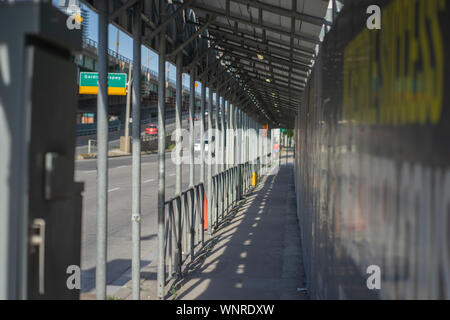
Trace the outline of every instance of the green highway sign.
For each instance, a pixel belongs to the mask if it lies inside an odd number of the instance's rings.
[[[127,75],[124,73],[108,73],[108,95],[126,95],[127,81]],[[98,72],[80,72],[79,94],[98,94]]]

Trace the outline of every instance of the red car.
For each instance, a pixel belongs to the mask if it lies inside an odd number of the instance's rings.
[[[156,124],[152,124],[148,125],[145,129],[145,133],[148,135],[157,135],[158,133],[158,128]]]
[[[197,121],[198,119],[197,115],[195,113],[194,115],[194,121]],[[190,119],[190,118],[188,115],[187,121],[191,120]]]

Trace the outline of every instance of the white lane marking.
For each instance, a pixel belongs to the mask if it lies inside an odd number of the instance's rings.
[[[145,183],[152,182],[156,180],[154,179],[149,179],[145,181],[143,182]]]
[[[117,187],[109,190],[107,191],[110,192],[116,191],[120,189],[121,188]]]
[[[173,173],[168,176],[175,176],[177,174]]]
[[[123,166],[119,166],[116,168],[124,168],[129,166],[126,165],[121,165]]]
[[[86,173],[93,173],[97,171],[95,170],[91,170],[87,171],[83,171]]]

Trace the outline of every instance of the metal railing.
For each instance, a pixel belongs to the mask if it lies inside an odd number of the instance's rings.
[[[205,199],[206,197],[204,185],[200,183],[177,196],[165,202],[165,210],[164,257],[160,257],[164,260],[165,274],[164,283],[167,285],[170,280],[182,277],[182,266],[189,260],[194,261],[196,254],[196,248],[200,249],[204,242],[204,233],[207,228],[205,224]],[[254,172],[260,175],[261,162],[259,157],[251,163],[247,162],[225,170],[213,176],[211,181],[212,193],[211,205],[212,211],[210,216],[213,220],[206,223],[211,224],[215,230],[221,221],[234,209],[239,200],[241,200],[243,195],[248,194],[252,189],[252,173]]]
[[[165,254],[163,258],[165,262],[165,282],[175,277],[180,277],[182,264],[186,262],[190,256],[192,262],[195,257],[195,248],[204,241],[204,211],[205,213],[204,202],[205,196],[204,185],[201,183],[188,189],[180,195],[165,202],[165,215],[164,250]]]
[[[97,124],[95,123],[92,123],[88,124],[77,124],[77,136],[84,136],[95,135],[97,131]],[[110,132],[114,132],[119,131],[124,128],[125,124],[124,125],[124,121],[110,121],[108,131]],[[141,124],[144,125],[151,123],[151,119],[143,119],[145,120],[141,120]]]
[[[258,157],[254,163],[247,162],[228,169],[212,177],[212,202],[211,206],[212,210],[210,217],[212,218],[211,224],[214,229],[216,229],[221,221],[234,207],[237,202],[242,199],[242,196],[248,193],[252,188],[252,173],[255,172],[259,177],[260,171],[260,160]]]
[[[77,124],[77,136],[85,136],[92,135],[96,134],[97,130],[97,124],[95,123],[90,123],[88,124]],[[110,121],[108,124],[108,131],[111,132],[117,131],[119,130],[121,125],[119,121],[115,120],[116,121]]]

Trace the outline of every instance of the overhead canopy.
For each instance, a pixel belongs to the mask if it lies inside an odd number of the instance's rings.
[[[207,81],[212,90],[228,94],[228,98],[238,106],[258,117],[259,121],[270,123],[274,126],[287,127],[293,126],[294,115],[301,100],[306,78],[315,58],[316,47],[320,42],[320,35],[324,25],[331,24],[325,18],[330,0],[203,0],[165,1],[166,9],[165,19],[159,15],[160,1],[143,1],[142,15],[143,25],[142,42],[157,51],[158,35],[163,21],[168,20],[164,25],[167,29],[167,60],[174,62],[177,53],[184,53],[183,64],[186,72],[195,66],[198,80]],[[130,11],[139,0],[110,0],[110,16],[113,23],[122,30],[131,35],[132,15]],[[86,0],[85,3],[95,10],[97,1]]]

